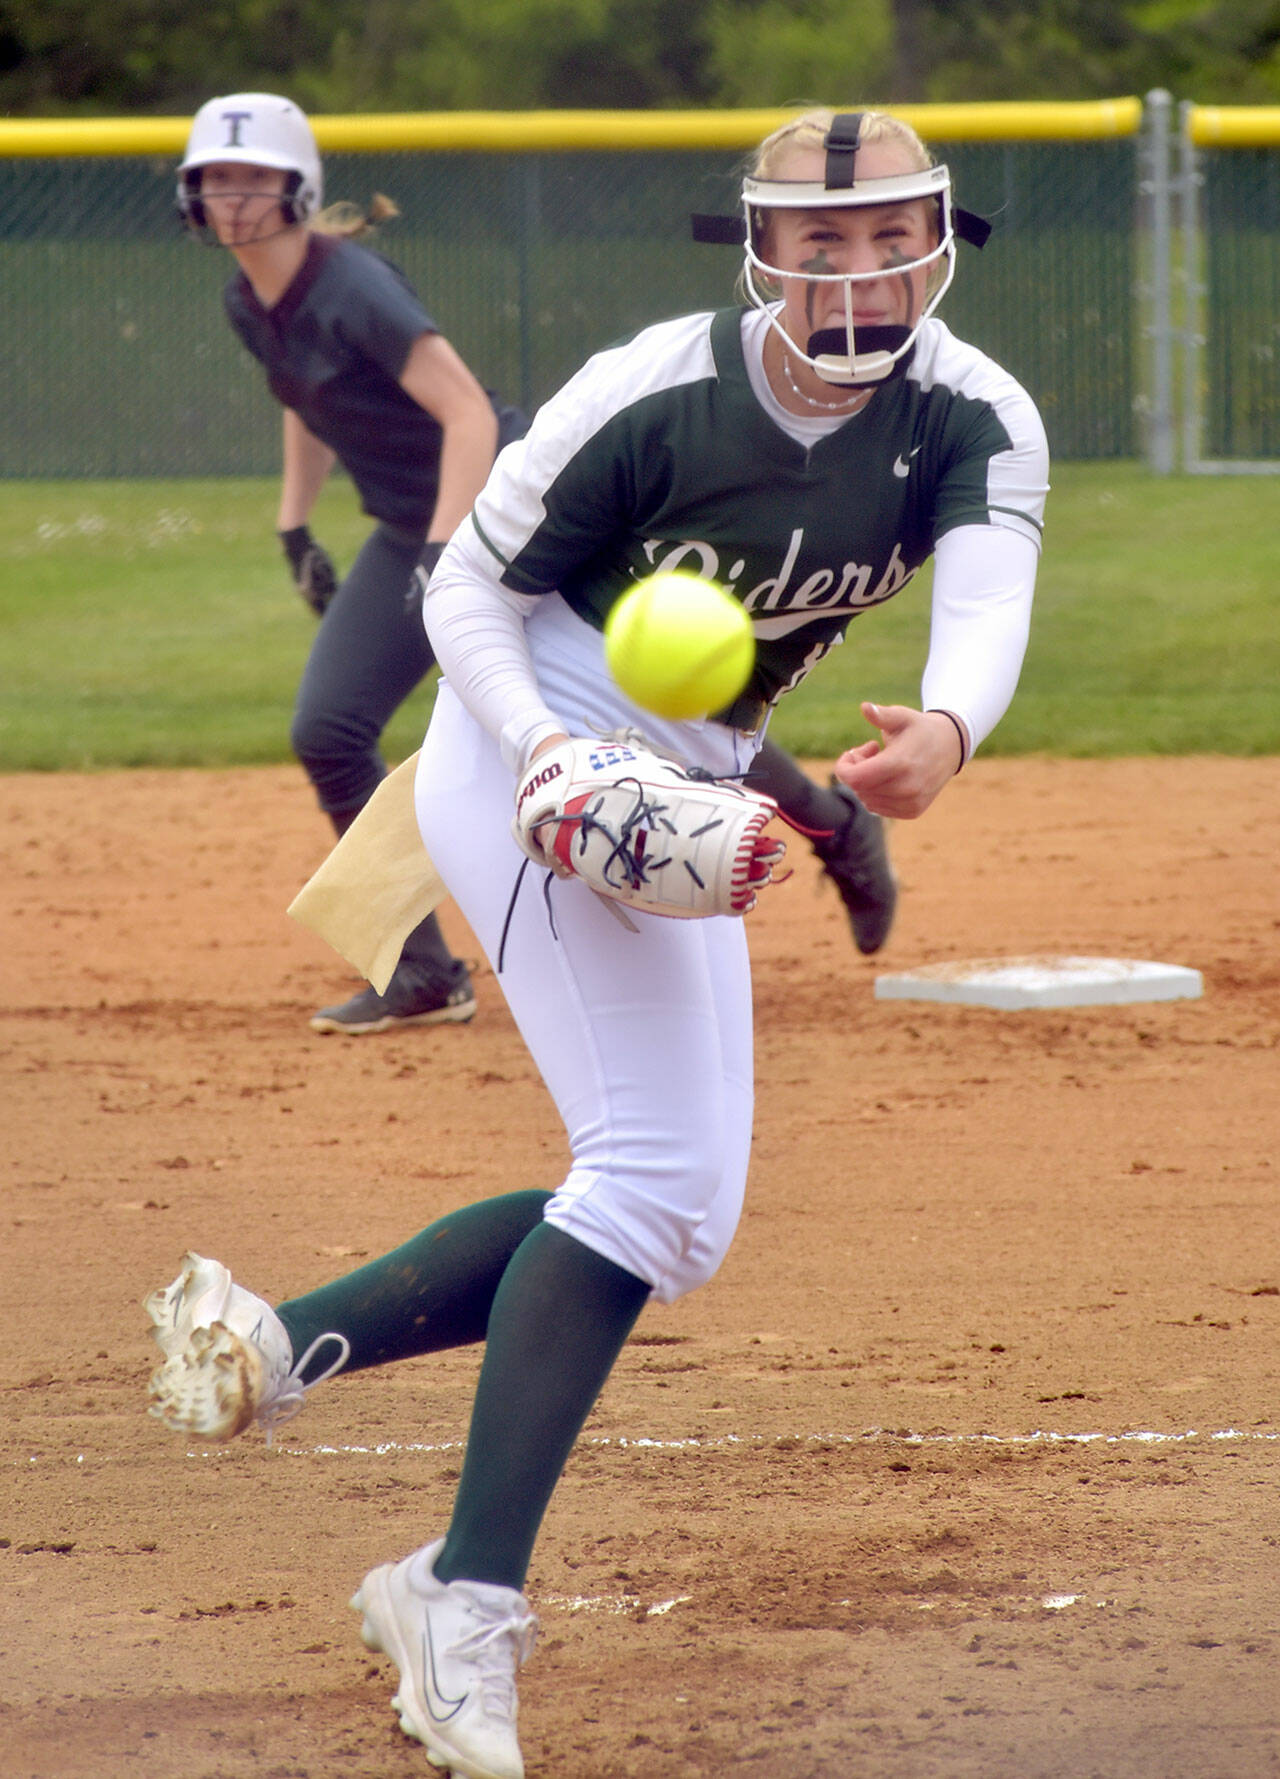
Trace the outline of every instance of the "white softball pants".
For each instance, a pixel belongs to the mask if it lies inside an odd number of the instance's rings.
[[[581,883],[560,881],[531,863],[525,872],[508,927],[498,982],[568,1132],[571,1170],[547,1205],[546,1218],[590,1248],[649,1283],[658,1300],[669,1303],[709,1279],[725,1256],[739,1221],[748,1166],[753,1102],[753,1045],[750,977],[744,923],[730,916],[688,921],[628,911],[639,932],[631,932]],[[417,772],[418,823],[433,861],[495,970],[513,890],[524,857],[510,835],[515,785],[495,742],[442,683]]]

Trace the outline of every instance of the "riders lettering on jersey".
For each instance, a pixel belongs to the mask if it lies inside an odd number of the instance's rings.
[[[837,567],[822,567],[798,580],[794,576],[804,543],[804,528],[793,529],[782,564],[753,584],[745,586],[747,562],[741,555],[725,569],[713,544],[699,539],[644,539],[642,549],[643,566],[633,578],[679,569],[699,574],[731,590],[752,616],[757,642],[787,635],[816,617],[850,616],[890,599],[906,585],[915,571],[903,561],[900,543],[895,539],[889,559],[877,576],[875,566],[846,562]]]

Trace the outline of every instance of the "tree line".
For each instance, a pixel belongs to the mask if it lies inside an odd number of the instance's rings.
[[[0,112],[7,116],[186,115],[213,93],[250,89],[283,90],[312,112],[436,111],[457,109],[754,107],[822,100],[840,103],[1090,98],[1143,93],[1156,86],[1202,103],[1280,104],[1280,0],[890,0],[215,0],[196,6],[151,0],[0,0]]]

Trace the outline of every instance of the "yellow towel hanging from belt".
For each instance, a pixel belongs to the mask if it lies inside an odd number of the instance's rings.
[[[418,756],[416,752],[385,777],[362,810],[288,907],[287,914],[322,938],[380,992],[385,992],[407,936],[448,894],[424,846],[415,816],[414,783]]]

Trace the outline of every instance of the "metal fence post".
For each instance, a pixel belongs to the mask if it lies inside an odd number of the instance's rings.
[[[1179,181],[1182,227],[1182,273],[1184,284],[1182,446],[1183,470],[1192,474],[1201,469],[1202,415],[1201,381],[1203,343],[1201,303],[1204,292],[1200,278],[1199,173],[1190,124],[1192,101],[1183,101],[1179,108]]]
[[[1173,351],[1174,329],[1172,298],[1173,265],[1170,130],[1173,100],[1167,89],[1153,89],[1145,97],[1142,163],[1146,170],[1139,189],[1147,197],[1149,222],[1147,295],[1150,379],[1147,445],[1148,465],[1155,474],[1168,475],[1175,468],[1175,437]]]

